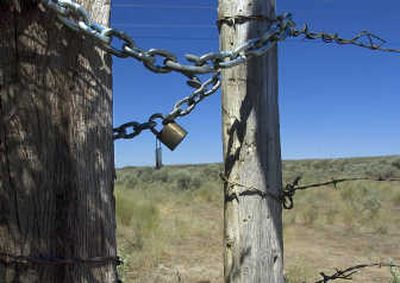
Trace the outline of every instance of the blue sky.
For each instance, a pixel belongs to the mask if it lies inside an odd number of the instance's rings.
[[[282,155],[284,159],[317,158],[327,158],[400,154],[400,79],[399,74],[400,54],[381,53],[348,46],[339,46],[291,38],[279,45],[279,79]],[[141,48],[160,48],[172,51],[182,58],[185,53],[199,54],[218,50],[218,31],[215,25],[217,14],[217,1],[204,0],[200,2],[192,0],[168,1],[154,0],[145,1],[112,0],[112,26],[125,31],[133,37]],[[315,31],[337,32],[344,36],[350,37],[363,30],[368,30],[386,39],[389,46],[400,48],[400,18],[398,14],[400,4],[399,0],[389,0],[378,2],[370,0],[300,0],[277,0],[277,13],[291,12],[296,23],[300,26],[307,22]],[[114,98],[114,126],[131,120],[144,121],[154,112],[167,113],[178,99],[188,95],[192,90],[186,86],[184,77],[178,74],[156,74],[149,71],[139,62],[129,59],[113,59]],[[163,158],[165,164],[177,164],[222,162],[222,152],[220,102],[220,92],[202,102],[189,116],[178,121],[190,134],[174,152],[163,147]],[[155,137],[150,133],[146,132],[132,140],[115,141],[116,167],[131,165],[153,165]]]

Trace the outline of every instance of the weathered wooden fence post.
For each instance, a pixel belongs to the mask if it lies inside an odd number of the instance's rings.
[[[36,1],[13,0],[0,2],[0,210],[0,282],[42,283],[59,282],[116,282],[116,250],[113,181],[112,97],[111,57],[96,47],[94,42],[60,24],[54,14],[46,12]],[[108,25],[110,12],[110,0],[80,0],[97,22]]]
[[[235,197],[233,191],[240,192],[247,189],[233,184],[234,182],[278,195],[281,191],[281,163],[279,130],[277,64],[277,49],[273,48],[264,57],[251,59],[247,64],[223,71],[222,95],[223,137],[225,168],[225,178],[231,182],[225,182],[225,227],[224,231],[225,247],[225,261],[224,266],[225,282],[272,283],[283,283],[283,275],[282,207],[280,202],[273,198],[251,193]],[[275,14],[275,0],[219,0],[219,19],[222,50],[230,50],[247,40],[260,35],[266,31]]]

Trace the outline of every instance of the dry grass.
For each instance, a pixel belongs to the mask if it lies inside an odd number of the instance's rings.
[[[116,185],[119,252],[126,262],[120,271],[125,282],[161,283],[166,282],[222,282],[223,270],[223,247],[222,242],[223,220],[223,198],[221,186],[217,176],[221,165],[167,167],[159,171],[148,168],[129,168],[118,171],[119,178]],[[400,263],[400,183],[391,183],[354,182],[340,185],[338,191],[328,187],[298,193],[295,198],[295,206],[293,210],[284,212],[285,272],[290,282],[313,282],[321,271],[332,273],[335,267],[344,267],[356,263],[380,260],[387,261],[391,259]],[[400,176],[400,157],[395,157],[330,160],[287,161],[284,165],[284,175],[286,180],[290,180],[301,172],[305,183],[343,176]],[[387,268],[369,270],[354,276],[354,282],[396,282]]]

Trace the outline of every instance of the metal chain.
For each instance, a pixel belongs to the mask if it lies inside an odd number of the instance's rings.
[[[157,126],[157,123],[152,121],[143,123],[140,123],[133,121],[122,124],[118,127],[113,129],[113,138],[116,139],[132,139],[137,136],[144,130],[150,130]]]
[[[134,121],[126,123],[118,127],[113,129],[113,135],[114,139],[131,139],[135,137],[140,134],[144,130],[149,130],[157,135],[156,125],[157,127],[158,123],[156,122],[157,118],[162,120],[162,124],[166,124],[176,119],[177,118],[185,116],[192,112],[195,107],[205,98],[211,95],[216,92],[219,88],[221,84],[220,76],[220,72],[217,72],[208,80],[201,84],[201,86],[197,89],[190,95],[180,100],[176,103],[171,111],[166,115],[160,113],[156,113],[150,116],[147,122],[139,123]]]
[[[172,110],[166,117],[165,121],[167,122],[176,119],[176,118],[185,116],[191,113],[194,108],[205,98],[213,94],[220,88],[221,84],[220,76],[220,72],[216,72],[212,77],[200,85],[200,87],[195,90],[192,94],[182,99],[175,104]]]
[[[146,50],[138,47],[132,37],[121,31],[116,29],[103,26],[90,20],[87,12],[81,5],[70,0],[42,0],[42,3],[47,7],[57,13],[58,19],[71,29],[75,31],[79,31],[86,35],[99,42],[101,47],[117,57],[125,58],[130,57],[142,62],[148,69],[156,73],[168,73],[172,71],[179,72],[191,78],[197,74],[201,74],[214,73],[224,68],[229,68],[242,63],[252,56],[259,56],[267,52],[276,42],[284,40],[289,35],[293,22],[290,14],[285,14],[276,18],[267,32],[262,36],[248,41],[231,51],[213,52],[198,56],[191,54],[184,55],[189,64],[179,63],[177,57],[172,52],[161,49],[150,49]],[[114,40],[119,40],[121,44],[120,48],[112,44]]]
[[[208,96],[216,92],[221,85],[220,74],[221,69],[234,67],[247,61],[252,57],[265,55],[277,42],[284,41],[287,37],[296,37],[303,36],[307,39],[315,40],[320,39],[327,43],[334,42],[341,45],[349,44],[373,50],[400,53],[400,49],[382,48],[386,41],[371,33],[364,31],[350,39],[344,39],[335,34],[310,32],[307,25],[300,29],[296,29],[296,25],[289,13],[285,13],[272,20],[269,29],[261,36],[249,40],[232,50],[207,53],[200,56],[189,54],[185,55],[187,63],[181,63],[172,52],[161,49],[143,49],[137,46],[133,38],[119,30],[107,27],[91,21],[87,12],[83,6],[71,0],[41,0],[43,5],[56,13],[62,23],[74,31],[80,32],[98,42],[100,47],[119,58],[132,58],[142,62],[145,67],[155,73],[168,73],[173,71],[185,75],[188,79],[187,84],[195,89],[190,95],[177,102],[170,113],[166,115],[158,113],[151,116],[148,122],[140,123],[134,121],[126,123],[114,129],[114,139],[131,139],[137,136],[144,130],[149,130],[156,132],[155,128],[157,124],[154,117],[161,118],[164,124],[191,113],[198,103]],[[201,74],[212,74],[210,79],[203,82],[197,77]],[[119,47],[114,42],[119,41]]]

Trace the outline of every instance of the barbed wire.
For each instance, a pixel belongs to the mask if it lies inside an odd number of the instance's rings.
[[[297,176],[293,182],[288,184],[289,187],[294,188],[292,189],[296,191],[299,190],[305,190],[311,188],[321,187],[325,186],[332,185],[336,188],[337,188],[337,184],[344,182],[355,181],[367,181],[386,182],[399,182],[400,178],[387,178],[379,176],[377,177],[358,177],[340,178],[336,179],[332,178],[331,180],[318,183],[313,183],[301,186],[299,184],[300,179],[301,181],[301,176]]]
[[[339,179],[332,178],[331,180],[317,183],[313,183],[305,185],[300,185],[301,176],[297,176],[292,182],[287,183],[283,191],[284,200],[283,205],[285,209],[292,209],[294,205],[294,201],[293,199],[296,192],[300,190],[306,190],[312,188],[322,187],[332,185],[337,189],[337,184],[345,182],[358,181],[365,181],[388,182],[400,182],[400,178],[385,178],[380,176],[378,177],[357,177],[337,178]]]
[[[333,274],[329,275],[325,274],[324,272],[320,272],[322,279],[316,281],[313,283],[325,283],[339,279],[348,280],[352,280],[352,276],[357,273],[364,269],[372,267],[378,267],[380,268],[385,267],[396,268],[400,268],[400,265],[392,263],[388,263],[376,262],[377,263],[372,263],[360,264],[349,267],[344,269],[340,269],[336,268],[336,270]]]
[[[180,73],[188,78],[187,82],[189,86],[195,89],[191,94],[175,103],[170,113],[166,114],[155,113],[151,115],[148,121],[143,123],[132,121],[124,124],[114,129],[114,139],[132,139],[145,130],[150,130],[154,133],[154,122],[150,118],[154,116],[161,118],[163,124],[169,123],[174,119],[185,116],[191,112],[200,101],[216,92],[221,85],[220,74],[221,70],[242,64],[252,58],[262,56],[268,52],[273,46],[289,37],[296,37],[303,36],[307,39],[313,40],[320,39],[326,43],[336,43],[342,45],[353,45],[373,50],[396,53],[400,53],[400,49],[384,48],[385,40],[371,33],[364,31],[349,39],[342,38],[337,34],[331,34],[323,32],[316,33],[310,31],[307,25],[300,29],[296,29],[296,24],[289,13],[285,13],[272,19],[261,16],[245,16],[241,15],[230,17],[222,16],[218,21],[218,25],[226,24],[231,25],[240,24],[250,20],[258,19],[270,21],[270,26],[266,32],[259,37],[248,40],[231,50],[206,53],[200,56],[194,55],[189,53],[185,55],[186,63],[180,62],[175,54],[167,50],[155,48],[146,50],[138,46],[132,37],[117,29],[107,27],[92,21],[88,13],[83,6],[71,0],[40,0],[43,5],[56,13],[58,18],[65,26],[98,42],[100,47],[111,54],[121,58],[132,58],[143,63],[146,68],[153,72],[161,74],[176,72]],[[197,76],[203,74],[211,74],[211,76],[203,82]],[[120,47],[116,46],[115,41],[119,41]]]
[[[336,34],[329,33],[323,32],[310,32],[309,27],[306,23],[302,29],[292,29],[291,36],[296,37],[304,36],[305,39],[314,40],[321,40],[326,43],[335,43],[341,45],[353,45],[364,48],[372,50],[376,50],[384,52],[396,53],[400,53],[400,49],[388,48],[382,46],[388,42],[380,37],[368,31],[363,31],[359,33],[350,39],[343,38]]]
[[[75,257],[73,258],[65,258],[53,256],[35,255],[36,256],[31,255],[27,256],[23,255],[17,255],[9,253],[0,252],[0,262],[7,264],[28,264],[52,266],[79,265],[103,265],[112,263],[116,266],[122,265],[124,263],[122,258],[118,256],[112,256],[84,258]],[[123,283],[119,276],[118,272],[116,275],[116,283]]]
[[[278,202],[282,203],[283,208],[289,210],[294,207],[294,196],[298,190],[306,190],[312,188],[322,187],[332,185],[337,189],[337,184],[345,182],[358,181],[365,181],[388,182],[400,182],[400,178],[368,177],[358,177],[340,178],[336,179],[332,178],[331,180],[317,183],[313,183],[305,185],[300,185],[301,177],[299,176],[295,178],[292,182],[288,182],[282,189],[280,193],[278,194],[273,193],[259,189],[257,187],[250,185],[250,186],[239,183],[239,182],[230,180],[229,178],[222,173],[218,174],[223,181],[223,182],[228,185],[228,190],[225,196],[225,201],[230,201],[235,200],[239,201],[239,196],[258,195],[263,198],[270,197]],[[244,188],[244,190],[240,190],[237,188]]]
[[[234,181],[228,179],[224,174],[220,173],[219,175],[222,180],[228,185],[228,192],[227,192],[225,197],[225,201],[239,200],[238,196],[258,195],[262,197],[263,198],[270,197],[275,200],[279,202],[283,202],[283,197],[282,195],[278,195],[267,191],[263,191],[259,189],[254,186],[247,186],[238,182]],[[240,191],[234,188],[236,187],[240,187],[246,189]]]
[[[98,265],[112,263],[116,265],[120,265],[124,263],[121,258],[117,256],[96,257],[88,258],[77,258],[79,257],[71,258],[64,258],[52,256],[46,256],[40,255],[34,256],[16,255],[9,253],[0,252],[0,261],[7,263],[29,264],[50,265],[68,265],[91,264]]]

